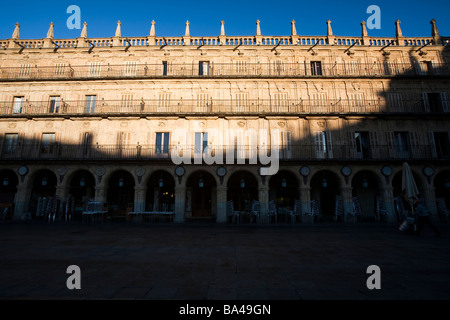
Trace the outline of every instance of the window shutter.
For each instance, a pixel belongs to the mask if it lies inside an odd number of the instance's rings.
[[[326,131],[325,136],[326,134],[326,142],[327,148],[328,158],[333,158],[332,140],[331,135],[331,131]]]
[[[386,132],[386,139],[389,152],[389,157],[395,157],[395,153],[394,132]]]
[[[437,151],[435,142],[434,135],[433,131],[429,131],[428,134],[431,154],[433,158],[436,158],[437,156]]]
[[[414,158],[416,158],[422,154],[419,144],[418,137],[418,133],[415,131],[411,131],[410,133],[409,131],[410,145],[410,149],[412,154]]]
[[[423,100],[424,108],[426,112],[430,112],[430,105],[428,97],[428,93],[424,92],[423,91],[422,96]]]
[[[380,157],[379,143],[378,140],[378,133],[375,131],[371,131],[370,133],[369,131],[370,143],[372,153],[372,157],[376,159]]]
[[[440,96],[442,107],[442,111],[445,112],[450,112],[449,101],[449,97],[447,92],[442,92],[441,91]]]

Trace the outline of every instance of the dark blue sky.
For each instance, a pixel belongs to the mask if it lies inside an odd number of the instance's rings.
[[[81,22],[88,22],[88,38],[114,36],[117,19],[122,21],[122,36],[148,36],[152,20],[156,20],[156,36],[180,36],[184,35],[186,19],[190,21],[190,32],[192,36],[217,36],[220,32],[220,21],[225,20],[225,30],[227,35],[254,35],[256,31],[256,19],[261,20],[261,30],[263,35],[290,35],[291,19],[296,20],[296,27],[298,35],[326,35],[326,20],[331,19],[334,35],[353,36],[361,36],[361,21],[368,19],[370,15],[365,12],[370,5],[378,5],[381,10],[381,30],[368,30],[370,36],[395,36],[395,20],[400,19],[404,36],[431,36],[430,19],[436,19],[440,34],[444,36],[450,36],[450,0],[402,0],[338,1],[262,0],[258,1],[236,0],[214,0],[206,1],[188,0],[106,1],[83,0],[35,1],[21,0],[2,3],[2,18],[0,22],[0,39],[7,39],[11,37],[16,21],[21,25],[20,33],[22,39],[40,39],[46,36],[50,21],[55,24],[55,38],[77,38],[82,30],[68,30],[66,22],[70,15],[66,13],[68,6],[77,4],[81,10]]]

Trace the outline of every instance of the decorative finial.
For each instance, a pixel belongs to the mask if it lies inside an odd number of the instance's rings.
[[[80,37],[83,38],[87,38],[87,25],[88,25],[85,21],[83,24],[83,29],[82,29]]]
[[[117,29],[116,27],[115,37],[121,37],[121,24],[120,19],[117,23]]]
[[[403,35],[402,36],[402,31],[400,25],[401,21],[399,20],[398,19],[395,23],[396,27],[396,37],[402,37]]]
[[[366,22],[364,20],[361,22],[362,30],[362,35],[363,37],[368,36],[368,34],[366,26]]]
[[[55,38],[54,37],[54,25],[52,21],[50,24],[49,30],[48,30],[46,38],[51,39]]]
[[[189,27],[190,24],[189,21],[186,21],[186,25],[185,36],[190,36],[190,32]]]
[[[20,37],[20,33],[19,28],[20,30],[20,25],[21,24],[17,23],[15,25],[14,33],[13,31],[12,39],[19,39]]]
[[[439,32],[436,24],[436,20],[434,19],[432,19],[430,23],[432,24],[432,37],[437,37],[439,36]]]
[[[327,36],[329,36],[333,35],[331,24],[331,20],[327,20]]]
[[[257,27],[256,31],[256,35],[261,35],[260,22],[259,18],[256,22]]]
[[[295,20],[292,20],[291,23],[291,36],[293,36],[297,35],[297,33],[295,25]]]
[[[224,25],[225,23],[222,19],[221,24],[221,28],[220,35],[223,36],[225,35],[225,29]]]
[[[150,36],[155,36],[155,22],[156,21],[152,20],[151,25]]]

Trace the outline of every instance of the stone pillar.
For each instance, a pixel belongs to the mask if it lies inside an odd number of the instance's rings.
[[[311,212],[311,188],[309,187],[301,187],[300,190],[300,196],[302,208],[302,222],[305,215],[306,213]]]
[[[94,187],[95,191],[95,200],[96,202],[100,202],[105,203],[106,201],[106,187],[102,185],[99,185]]]
[[[385,205],[387,222],[390,223],[397,223],[397,217],[394,204],[394,198],[393,189],[395,189],[391,186],[385,186],[384,191],[384,203]]]
[[[344,222],[349,222],[347,218],[349,214],[353,212],[352,193],[352,187],[344,187],[340,189],[343,200],[344,212]]]
[[[439,217],[436,204],[435,192],[435,188],[433,185],[427,184],[426,184],[423,189],[424,195],[423,193],[423,198],[425,206],[427,207],[433,220],[439,220]]]
[[[21,183],[17,187],[17,191],[15,197],[14,203],[15,203],[13,219],[15,220],[19,220],[24,218],[28,214],[32,188],[31,187],[27,187],[26,184]]]
[[[217,191],[217,223],[226,223],[227,221],[227,187],[220,186],[222,187],[216,187]]]
[[[135,190],[134,197],[134,212],[141,212],[145,211],[146,201],[146,197],[147,187],[145,186],[135,186],[134,189]]]
[[[264,185],[264,186],[259,187],[258,191],[259,191],[260,212],[260,222],[263,223],[269,223],[268,208],[269,210],[269,187]]]
[[[182,186],[175,186],[175,213],[174,222],[177,223],[181,223],[185,222],[185,209],[186,191],[186,187]]]

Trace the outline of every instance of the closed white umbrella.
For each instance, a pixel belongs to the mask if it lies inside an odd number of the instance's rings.
[[[404,194],[407,200],[410,204],[412,209],[412,212],[414,212],[414,202],[418,199],[419,191],[415,181],[410,167],[408,163],[406,161],[404,164],[403,162],[402,179],[402,191],[404,191]]]

